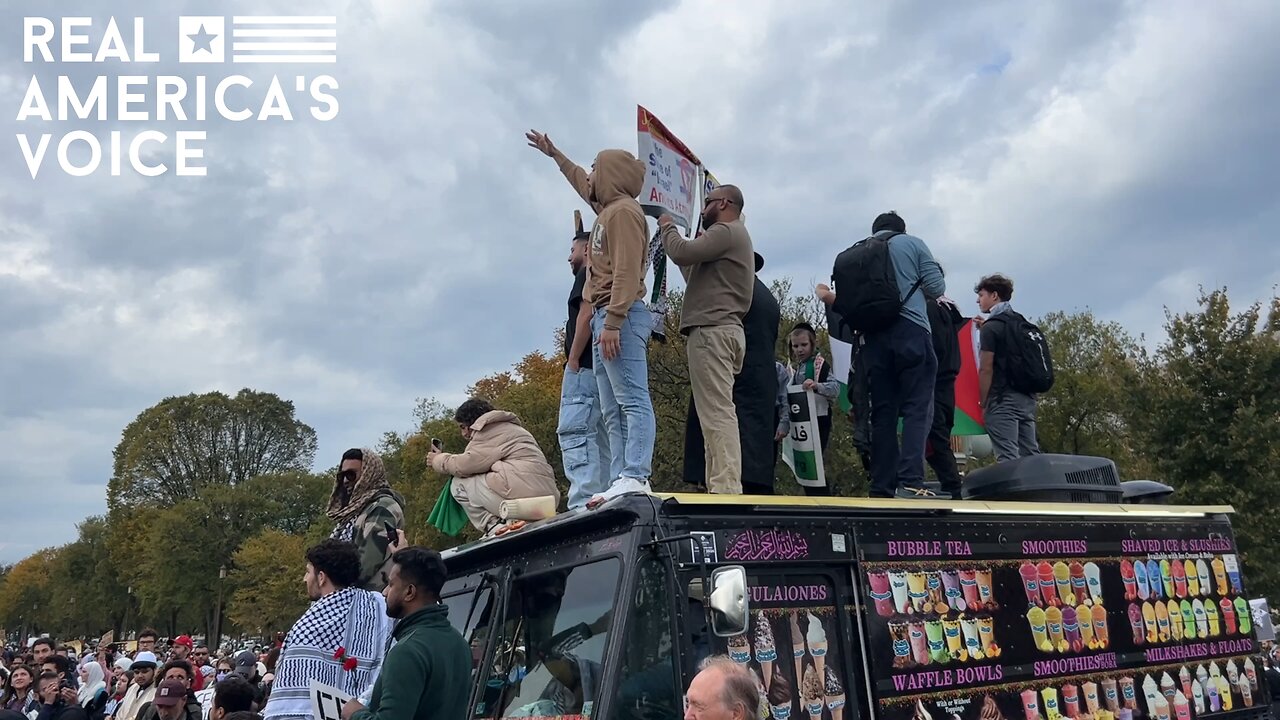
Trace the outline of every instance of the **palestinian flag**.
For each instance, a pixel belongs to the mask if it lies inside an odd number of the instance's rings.
[[[959,346],[961,355],[961,367],[956,382],[956,407],[952,435],[957,436],[985,435],[982,413],[979,403],[979,377],[978,372],[979,340],[978,329],[970,319],[958,331]],[[847,383],[851,367],[853,346],[849,343],[831,336],[832,368],[833,375],[840,383],[839,409],[846,415],[851,407],[848,394],[849,390]]]

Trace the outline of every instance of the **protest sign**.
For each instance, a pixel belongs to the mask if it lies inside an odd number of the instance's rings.
[[[782,457],[784,462],[793,472],[799,484],[808,487],[825,487],[826,485],[815,403],[812,392],[806,390],[800,385],[790,385],[787,392],[791,429],[790,433],[784,438],[782,446]]]
[[[638,106],[638,156],[647,168],[639,201],[647,214],[655,218],[666,212],[672,216],[676,225],[692,230],[698,217],[697,191],[701,183],[699,159],[657,119],[642,106]]]
[[[314,680],[310,680],[309,691],[312,713],[314,720],[341,720],[341,713],[342,707],[353,698],[341,690]]]

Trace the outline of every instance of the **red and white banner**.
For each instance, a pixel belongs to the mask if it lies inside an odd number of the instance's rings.
[[[647,214],[655,218],[666,212],[673,217],[676,224],[687,229],[693,228],[701,210],[695,206],[698,186],[700,182],[699,159],[654,116],[638,104],[638,157],[646,166],[646,173],[639,201]]]

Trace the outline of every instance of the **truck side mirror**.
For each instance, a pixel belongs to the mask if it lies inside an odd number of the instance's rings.
[[[739,635],[746,632],[749,613],[748,601],[746,591],[747,581],[745,568],[741,566],[729,566],[716,569],[711,576],[712,591],[708,603],[712,611],[712,628],[715,635],[721,637]]]

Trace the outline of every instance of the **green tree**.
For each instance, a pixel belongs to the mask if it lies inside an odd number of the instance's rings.
[[[0,591],[0,623],[9,628],[16,628],[29,635],[48,629],[57,613],[56,598],[51,597],[52,573],[57,560],[57,550],[45,549],[32,554],[15,564],[8,573],[4,584]]]
[[[1280,554],[1274,520],[1280,513],[1280,367],[1280,298],[1273,297],[1266,306],[1256,304],[1232,314],[1225,289],[1200,294],[1199,311],[1167,316],[1167,338],[1144,368],[1147,378],[1139,387],[1139,401],[1134,417],[1145,450],[1161,477],[1176,489],[1176,499],[1188,504],[1229,503],[1239,511],[1232,523],[1254,593],[1273,596],[1280,591],[1280,566],[1268,560]]]
[[[1037,427],[1041,448],[1046,452],[1101,456],[1114,460],[1125,479],[1148,477],[1152,469],[1142,453],[1131,426],[1135,390],[1142,381],[1141,365],[1143,354],[1140,344],[1117,323],[1099,321],[1090,311],[1076,313],[1050,312],[1038,323],[1045,334],[1052,352],[1055,372],[1054,388],[1039,399]]]
[[[228,577],[235,588],[227,607],[228,617],[242,629],[267,636],[277,631],[288,630],[306,609],[308,602],[304,592],[303,577],[305,570],[306,537],[290,534],[269,527],[246,540],[234,554],[234,569]]]
[[[121,584],[121,573],[111,560],[108,547],[108,529],[105,517],[93,516],[78,525],[79,536],[76,541],[60,549],[50,569],[49,596],[57,601],[52,607],[58,613],[52,620],[56,634],[69,637],[97,636],[111,629],[120,630],[129,602],[125,584]]]
[[[218,392],[167,398],[143,412],[126,427],[114,453],[114,473],[108,485],[108,505],[110,509],[148,505],[166,506],[197,497],[205,487],[240,484],[260,475],[308,471],[316,453],[315,430],[294,417],[294,404],[273,394],[244,389],[233,398]]]

